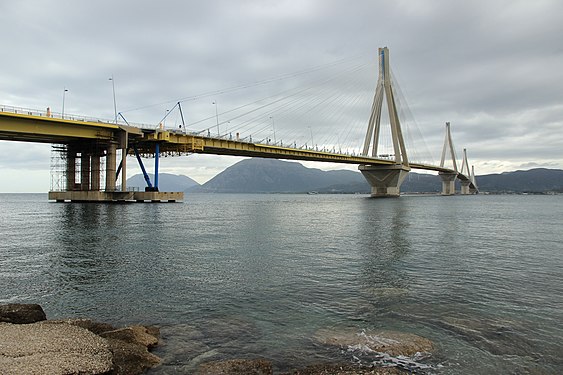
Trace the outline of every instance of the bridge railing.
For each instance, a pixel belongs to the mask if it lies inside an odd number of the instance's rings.
[[[42,117],[76,121],[100,123],[111,124],[115,124],[115,120],[111,120],[88,116],[64,113],[52,111],[48,108],[41,110],[22,107],[18,107],[6,105],[0,105],[0,112],[19,114]],[[118,124],[127,125],[144,129],[154,129],[158,126],[153,125],[136,123],[126,123],[123,121],[118,119]]]

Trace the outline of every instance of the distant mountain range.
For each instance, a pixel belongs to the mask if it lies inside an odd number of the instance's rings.
[[[226,169],[202,186],[187,176],[161,173],[159,177],[159,187],[161,191],[183,191],[203,193],[302,193],[314,191],[321,193],[370,193],[370,187],[360,172],[347,170],[324,171],[314,168],[308,168],[297,162],[291,162],[273,159],[252,158],[243,160]],[[519,171],[477,176],[477,183],[481,192],[500,193],[530,193],[563,192],[563,170],[537,168],[526,171]],[[441,181],[439,176],[411,172],[401,186],[401,192],[437,193],[441,192]],[[142,191],[146,185],[143,176],[139,174],[128,179],[128,186],[139,187]],[[150,181],[154,181],[152,174]]]
[[[159,173],[159,191],[185,191],[190,188],[196,186],[201,185],[189,177],[182,175],[177,175],[165,173]],[[144,178],[142,174],[137,174],[127,179],[127,187],[132,188],[137,188],[141,191],[143,191],[147,185]],[[154,184],[154,174],[149,174],[149,177],[152,184]]]

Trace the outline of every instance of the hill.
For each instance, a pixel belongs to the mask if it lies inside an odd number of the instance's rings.
[[[299,193],[311,191],[317,191],[321,193],[370,193],[370,187],[360,172],[347,170],[323,171],[318,169],[305,167],[299,163],[270,159],[253,158],[244,160],[230,167],[205,184],[190,190],[196,192],[229,193]],[[477,176],[477,183],[481,192],[501,193],[548,192],[563,192],[563,170],[538,168],[526,171],[519,171]],[[439,193],[441,189],[441,178],[437,175],[410,172],[400,189],[404,193]],[[460,190],[458,181],[457,191]]]
[[[500,193],[522,193],[526,192],[531,193],[558,192],[563,192],[563,170],[539,168],[523,171],[506,172],[499,174],[490,174],[477,177],[477,183],[481,191]]]
[[[159,186],[161,191],[185,191],[205,193],[302,193],[312,191],[323,193],[369,193],[371,188],[360,172],[348,170],[325,171],[314,168],[308,168],[299,163],[272,159],[251,158],[243,160],[226,169],[205,184],[200,185],[189,177],[164,173],[160,174]],[[477,183],[481,192],[500,193],[528,193],[563,192],[563,170],[538,168],[525,171],[517,171],[477,176]],[[401,186],[401,193],[439,193],[441,189],[441,178],[435,175],[411,172]],[[146,185],[142,175],[138,174],[128,179],[128,186],[143,190]],[[151,181],[155,181],[151,175]]]
[[[305,167],[299,163],[270,159],[251,158],[243,160],[228,168],[206,183],[196,188],[190,190],[194,192],[229,193],[301,193],[311,191],[317,191],[330,186],[345,185],[353,183],[366,183],[362,175],[358,172],[346,170],[328,171],[323,171],[319,169]]]
[[[159,191],[184,191],[200,184],[195,181],[189,177],[182,175],[177,175],[165,173],[159,173]],[[141,191],[143,191],[147,185],[142,174],[137,174],[127,179],[127,186],[137,188]],[[152,184],[154,182],[154,174],[149,174],[150,179]]]

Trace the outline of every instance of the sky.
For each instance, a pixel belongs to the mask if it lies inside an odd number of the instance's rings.
[[[362,146],[377,78],[377,48],[388,46],[392,70],[408,107],[408,152],[421,161],[439,161],[443,143],[445,122],[450,122],[459,164],[464,147],[477,175],[535,168],[563,168],[563,41],[563,2],[556,0],[519,1],[379,0],[276,0],[138,1],[25,0],[0,2],[0,28],[3,52],[0,73],[0,105],[61,112],[64,102],[64,113],[114,120],[114,104],[128,121],[156,127],[170,110],[163,126],[175,128],[181,124],[174,104],[180,101],[189,131],[206,131],[275,141],[355,152]],[[51,145],[0,141],[0,192],[46,192],[51,188]],[[188,175],[201,184],[241,159],[232,156],[190,155],[163,160],[160,171]],[[350,166],[307,162],[306,166],[324,169],[357,168]],[[127,163],[129,176],[141,172],[134,162]]]

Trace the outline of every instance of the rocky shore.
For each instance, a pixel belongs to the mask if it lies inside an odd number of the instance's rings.
[[[137,325],[118,329],[106,323],[101,323],[85,319],[47,320],[42,307],[34,304],[9,304],[0,306],[0,373],[4,375],[77,374],[100,374],[117,375],[126,374],[130,375],[139,374],[159,364],[160,359],[148,351],[158,344],[159,330],[155,327]]]
[[[0,304],[0,374],[34,374],[112,374],[140,374],[161,364],[161,359],[150,351],[159,344],[160,331],[158,327],[137,325],[123,328],[116,328],[109,324],[97,322],[87,319],[48,320],[41,306],[33,304]],[[417,362],[415,358],[423,358],[433,351],[433,344],[429,340],[412,334],[388,331],[365,331],[358,333],[356,329],[345,328],[319,329],[312,339],[318,344],[346,351],[368,360],[338,364],[320,364],[290,371],[279,375],[349,375],[378,374],[383,375],[422,372],[429,367]],[[274,373],[272,362],[266,359],[237,359],[212,361],[208,358],[189,371],[200,375],[239,374],[270,375]]]

